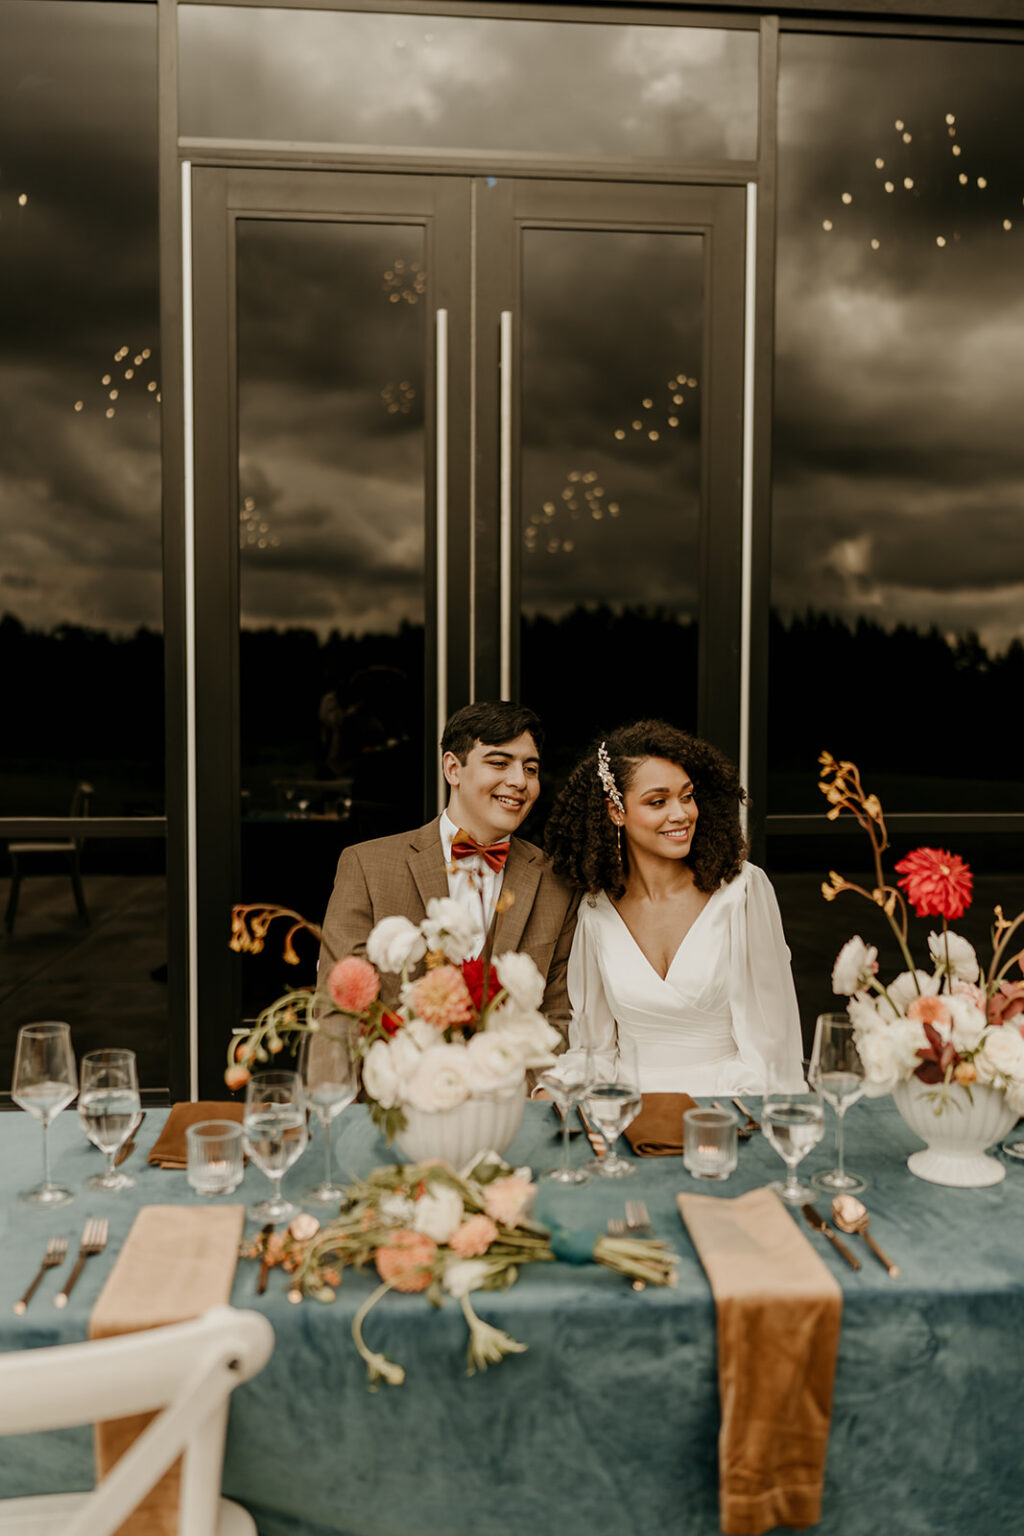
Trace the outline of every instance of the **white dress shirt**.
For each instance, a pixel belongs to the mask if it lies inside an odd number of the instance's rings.
[[[460,903],[472,916],[477,936],[472,957],[478,957],[483,948],[487,931],[494,915],[495,906],[502,887],[504,871],[493,871],[479,854],[458,861],[452,868],[451,848],[459,829],[444,810],[440,819],[440,829],[443,857],[448,870],[447,876],[449,895]]]

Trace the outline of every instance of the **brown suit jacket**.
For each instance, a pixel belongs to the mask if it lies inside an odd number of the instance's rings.
[[[363,954],[370,930],[384,917],[401,914],[417,924],[425,917],[428,900],[449,895],[438,818],[420,829],[351,846],[342,852],[323,927],[322,967],[326,968],[348,954]],[[529,954],[546,980],[544,1011],[569,1011],[566,974],[579,897],[555,876],[541,849],[513,836],[502,885],[502,894],[514,893],[514,904],[497,918],[492,950],[495,956],[514,949]]]

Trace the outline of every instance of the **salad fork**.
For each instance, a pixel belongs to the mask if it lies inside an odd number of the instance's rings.
[[[54,1299],[54,1305],[59,1309],[66,1307],[72,1290],[88,1258],[102,1252],[106,1246],[108,1234],[108,1220],[99,1218],[91,1218],[85,1223],[76,1264],[63,1288]]]
[[[67,1253],[68,1239],[64,1237],[51,1237],[48,1241],[42,1262],[36,1275],[21,1298],[14,1305],[13,1310],[16,1315],[23,1315],[27,1309],[28,1304],[47,1270],[63,1263]]]

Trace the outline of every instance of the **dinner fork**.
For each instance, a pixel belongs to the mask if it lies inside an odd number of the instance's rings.
[[[733,1097],[732,1102],[736,1107],[745,1117],[747,1129],[753,1131],[760,1131],[761,1127],[760,1123],[750,1112],[738,1097]]]
[[[66,1237],[53,1237],[48,1240],[44,1256],[37,1274],[28,1287],[21,1299],[14,1303],[13,1311],[17,1315],[23,1315],[27,1309],[28,1304],[47,1270],[63,1263],[66,1256],[68,1241]]]
[[[652,1230],[649,1214],[645,1202],[639,1199],[625,1201],[626,1223],[631,1234],[640,1233],[650,1234]]]
[[[99,1218],[91,1218],[85,1223],[76,1263],[64,1287],[54,1299],[55,1308],[66,1308],[72,1290],[88,1258],[102,1252],[106,1246],[108,1234],[108,1220]]]

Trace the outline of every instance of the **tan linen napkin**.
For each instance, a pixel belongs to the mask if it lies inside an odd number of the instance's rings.
[[[731,1536],[757,1536],[779,1525],[802,1528],[819,1522],[842,1308],[842,1290],[773,1191],[757,1189],[735,1199],[679,1193],[677,1203],[708,1277],[716,1305],[721,1426],[719,1444],[720,1527]]]
[[[683,1155],[683,1115],[686,1110],[697,1107],[696,1102],[690,1095],[683,1093],[654,1092],[642,1094],[642,1110],[626,1129],[625,1134],[636,1156],[660,1156]]]
[[[226,1120],[242,1122],[244,1105],[230,1101],[205,1101],[195,1102],[183,1101],[174,1105],[147,1159],[149,1164],[167,1169],[182,1170],[187,1169],[186,1131],[192,1125],[209,1120]]]
[[[139,1212],[91,1313],[88,1332],[91,1340],[134,1332],[191,1319],[213,1306],[229,1303],[246,1213],[242,1205],[199,1207],[198,1206],[146,1206]],[[120,1528],[117,1536],[178,1536],[180,1459],[164,1476]],[[137,1415],[95,1426],[95,1454],[97,1477],[102,1478],[150,1422],[154,1415]]]

